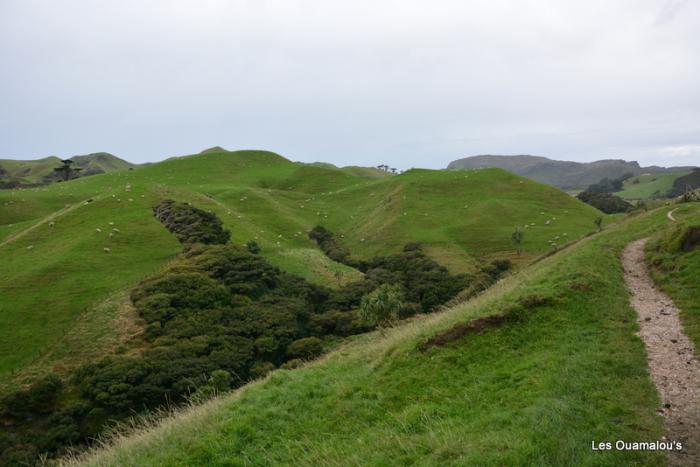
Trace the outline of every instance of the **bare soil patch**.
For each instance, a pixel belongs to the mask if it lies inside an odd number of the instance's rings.
[[[424,352],[433,347],[439,347],[444,346],[449,343],[460,339],[471,333],[477,333],[485,329],[497,327],[507,321],[508,316],[502,315],[495,315],[480,318],[466,323],[458,323],[451,328],[441,332],[432,337],[420,345],[419,349]]]
[[[640,329],[639,336],[643,339],[647,351],[650,375],[659,393],[662,403],[658,410],[664,417],[668,440],[679,441],[683,444],[683,451],[673,451],[669,453],[669,465],[700,465],[700,364],[695,356],[693,344],[684,332],[679,317],[679,310],[668,296],[657,289],[648,272],[644,259],[644,246],[648,238],[630,243],[623,252],[622,258],[625,274],[625,282],[631,294],[630,303],[637,312]]]

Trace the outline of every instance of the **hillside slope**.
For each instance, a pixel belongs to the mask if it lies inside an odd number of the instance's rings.
[[[675,181],[676,180],[692,172],[690,171],[671,171],[666,173],[644,174],[625,180],[623,186],[623,190],[615,193],[616,195],[625,199],[635,200],[639,199],[643,200],[655,198],[668,197]]]
[[[61,159],[54,156],[34,160],[20,160],[0,159],[0,182],[7,183],[14,183],[19,185],[43,183],[44,178],[53,174],[53,169],[61,165]],[[81,155],[70,157],[76,168],[80,168],[83,174],[93,175],[99,173],[121,170],[135,167],[135,165],[108,153],[102,152],[86,155]]]
[[[677,167],[665,168],[656,166],[648,167],[641,167],[636,161],[612,160],[602,160],[586,163],[554,160],[542,157],[525,155],[508,156],[484,155],[464,158],[450,162],[447,168],[453,170],[469,168],[487,168],[492,167],[501,168],[523,176],[567,190],[584,189],[590,185],[598,182],[604,178],[614,179],[630,173],[636,176],[647,173],[655,174],[668,172],[689,171],[690,167]]]
[[[96,347],[107,353],[112,349],[91,340],[87,349],[67,347],[73,327],[111,297],[159,269],[180,250],[176,240],[153,218],[152,207],[165,197],[184,201],[217,214],[232,233],[232,242],[239,244],[255,239],[263,248],[262,254],[275,265],[317,283],[334,284],[337,276],[351,278],[358,272],[327,259],[307,236],[309,230],[320,223],[335,232],[357,259],[400,251],[406,242],[422,241],[428,254],[454,271],[470,271],[479,258],[508,257],[520,264],[595,229],[592,220],[600,214],[596,210],[551,187],[526,180],[498,169],[460,172],[413,170],[400,175],[377,179],[337,170],[293,163],[276,154],[259,151],[241,151],[182,157],[128,171],[119,171],[28,190],[7,190],[0,192],[0,277],[0,350],[6,357],[0,363],[0,373],[21,372],[29,366],[55,366],[57,353],[62,355],[61,366],[79,365],[82,359],[70,355],[88,354]],[[525,231],[522,254],[517,256],[510,237],[515,227]]]
[[[112,444],[74,462],[83,465],[227,465],[234,464],[357,465],[418,464],[447,465],[663,465],[663,453],[644,451],[592,451],[591,440],[651,441],[662,438],[657,396],[648,376],[644,348],[638,336],[634,312],[629,305],[618,254],[629,241],[656,232],[667,224],[666,208],[644,214],[576,244],[507,279],[478,298],[436,315],[417,319],[393,329],[385,336],[377,334],[361,336],[323,359],[296,371],[277,370],[264,380],[222,398],[171,417],[151,429],[116,438]],[[692,205],[682,215],[700,221],[700,208]]]

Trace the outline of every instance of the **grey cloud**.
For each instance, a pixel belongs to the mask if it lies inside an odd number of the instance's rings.
[[[106,150],[135,161],[157,160],[171,155],[189,153],[217,144],[232,148],[268,148],[297,160],[322,160],[342,164],[375,164],[382,161],[398,167],[443,167],[452,159],[476,153],[533,153],[562,159],[585,160],[614,156],[660,164],[700,164],[698,152],[667,149],[700,145],[700,90],[695,83],[700,72],[700,6],[695,2],[641,0],[601,1],[420,1],[360,0],[352,2],[299,0],[238,1],[210,0],[90,1],[4,0],[0,7],[0,156],[28,157]]]

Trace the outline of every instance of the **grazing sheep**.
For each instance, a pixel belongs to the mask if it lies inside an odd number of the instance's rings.
[[[104,247],[103,250],[106,253],[111,253],[111,249],[107,247]]]
[[[112,230],[117,233],[118,233],[121,231],[117,228],[113,228]]]
[[[96,228],[96,232],[100,233],[103,231],[99,228]]]
[[[32,245],[30,245],[26,247],[29,251],[30,250],[34,248],[34,246]]]
[[[107,224],[111,225],[114,225],[114,222],[110,222]]]
[[[49,225],[50,226],[52,227],[56,224],[54,222],[50,222]]]

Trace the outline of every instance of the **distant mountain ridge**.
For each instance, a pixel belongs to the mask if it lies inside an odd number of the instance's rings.
[[[28,160],[0,159],[0,187],[11,187],[29,185],[35,185],[50,182],[54,173],[53,169],[61,165],[61,157],[51,156],[42,159]],[[85,155],[78,155],[66,158],[73,161],[73,167],[81,169],[80,176],[85,176],[136,167],[137,166],[107,152],[99,152]]]
[[[689,170],[693,167],[671,167],[667,168],[656,166],[642,167],[635,161],[627,161],[620,159],[607,159],[584,163],[580,162],[554,160],[542,156],[520,155],[507,156],[501,155],[479,155],[460,159],[450,162],[447,168],[453,170],[491,167],[504,169],[517,174],[523,176],[567,190],[582,189],[605,178],[614,178],[630,173],[636,176],[646,173],[660,173],[674,171]]]

